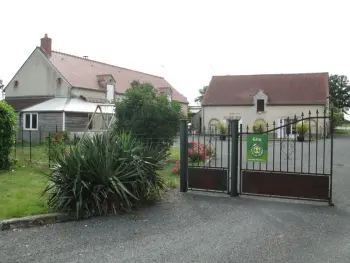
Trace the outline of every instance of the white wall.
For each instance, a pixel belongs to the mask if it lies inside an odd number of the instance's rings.
[[[188,104],[183,103],[179,104],[181,105],[181,109],[184,115],[187,116],[188,112]]]
[[[71,91],[71,96],[76,97],[83,96],[88,99],[106,100],[106,92],[102,91],[92,90],[79,88],[74,87]]]
[[[316,110],[320,111],[319,112],[319,116],[323,116],[324,106],[319,105],[319,106],[312,105],[308,106],[271,106],[267,105],[265,108],[265,112],[258,114],[256,110],[256,106],[203,106],[203,113],[202,117],[203,121],[203,125],[207,128],[209,127],[209,123],[211,119],[215,119],[222,120],[226,117],[228,117],[231,115],[240,116],[242,120],[243,129],[246,130],[247,124],[251,130],[254,123],[257,119],[262,119],[269,124],[271,128],[274,120],[275,122],[280,119],[294,118],[294,114],[299,118],[300,118],[302,111],[307,118],[310,110],[311,112],[311,117],[316,117]]]
[[[114,100],[114,93],[115,93],[114,89],[114,85],[108,84],[107,85],[107,100],[110,101],[110,102]]]
[[[43,53],[37,48],[34,51],[7,86],[6,91],[6,96],[9,97],[40,96],[55,96],[62,97],[68,95],[69,85],[64,79],[61,75],[51,64],[47,59]],[[14,83],[17,79],[19,85],[15,88]],[[61,78],[61,84],[58,85],[57,78]]]

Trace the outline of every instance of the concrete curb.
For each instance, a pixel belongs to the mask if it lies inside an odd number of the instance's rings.
[[[25,228],[33,226],[37,226],[50,224],[63,222],[74,219],[74,217],[67,215],[69,214],[59,213],[48,213],[50,214],[45,214],[30,216],[18,218],[14,218],[1,221],[0,222],[0,230],[8,230],[16,228]]]

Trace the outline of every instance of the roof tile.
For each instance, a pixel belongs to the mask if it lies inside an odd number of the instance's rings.
[[[98,82],[97,75],[112,75],[116,82],[115,87],[115,91],[118,93],[124,93],[132,85],[130,85],[133,80],[137,80],[143,82],[149,82],[157,89],[163,87],[170,87],[173,91],[173,99],[184,103],[188,103],[187,98],[181,94],[167,82],[164,78],[157,76],[128,69],[84,58],[63,53],[55,51],[52,51],[50,59],[51,63],[56,67],[72,86],[89,88],[90,89],[101,90],[101,87]]]
[[[304,73],[300,74],[277,74],[255,75],[216,76],[213,76],[207,92],[204,97],[202,106],[217,105],[242,105],[253,104],[253,98],[261,89],[268,97],[268,103],[273,105],[290,105],[313,104],[326,104],[329,93],[328,82],[328,73]]]

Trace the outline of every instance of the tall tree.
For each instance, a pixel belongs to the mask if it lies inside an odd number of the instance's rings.
[[[177,135],[179,128],[179,120],[184,118],[180,103],[176,101],[169,101],[165,95],[158,95],[152,84],[133,81],[130,88],[125,92],[125,97],[121,100],[117,101],[115,105],[115,112],[117,121],[114,129],[118,132],[124,131],[131,132],[136,137],[141,139],[147,143],[154,143],[166,147],[170,147]]]
[[[202,103],[204,96],[208,89],[208,86],[204,86],[203,88],[199,89],[199,94],[200,94],[195,100],[196,103]]]
[[[336,75],[330,75],[329,77],[330,107],[338,109],[345,113],[349,110],[350,106],[350,86],[347,77],[344,75],[340,75],[334,74]]]

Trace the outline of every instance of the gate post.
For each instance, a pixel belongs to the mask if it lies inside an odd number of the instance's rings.
[[[235,197],[239,195],[238,192],[238,155],[239,151],[238,142],[238,126],[239,120],[235,119],[234,120],[230,120],[231,136],[231,142],[232,140],[231,147],[231,182],[230,180],[231,188],[230,195],[231,197]]]
[[[187,178],[188,168],[188,133],[187,120],[181,120],[180,123],[180,192],[187,192],[188,188]]]

